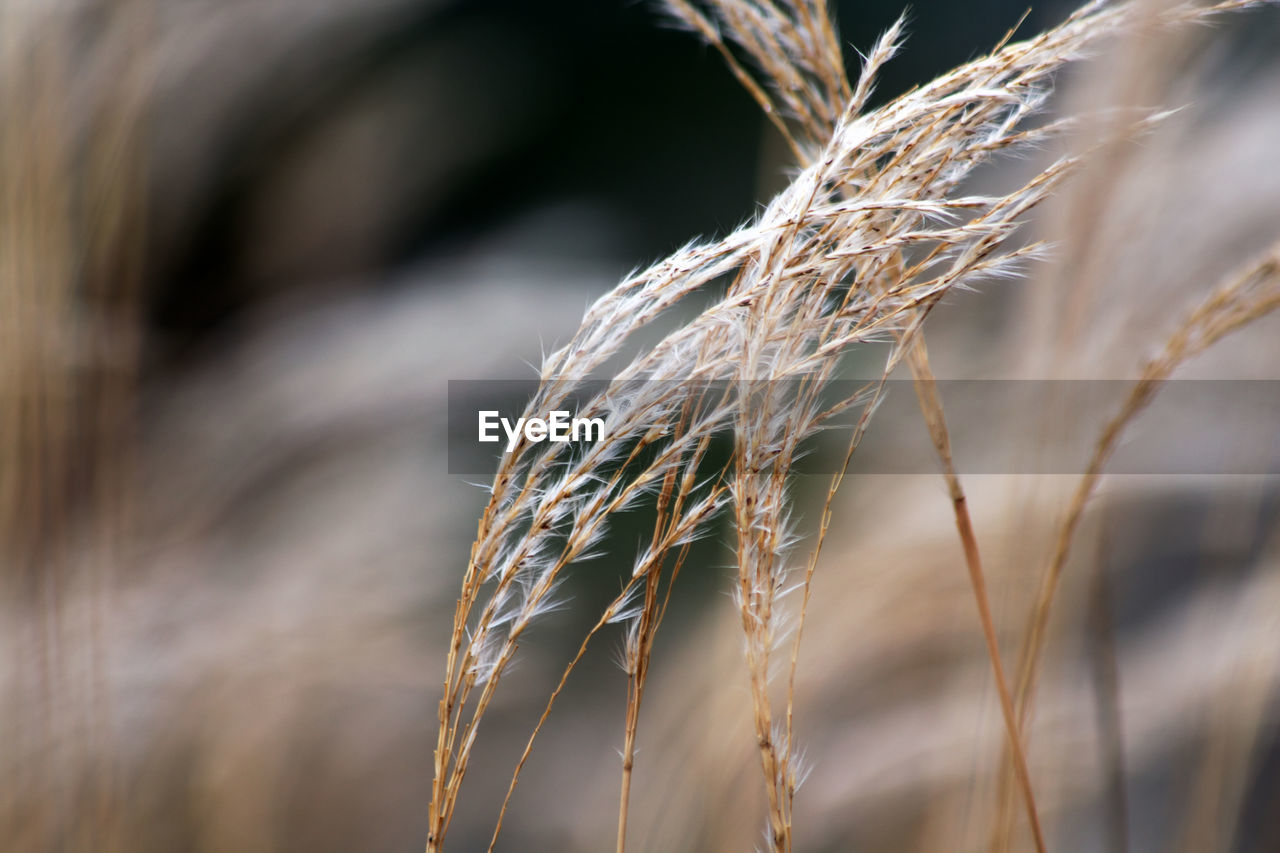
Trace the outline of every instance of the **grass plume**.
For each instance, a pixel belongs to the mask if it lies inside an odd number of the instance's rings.
[[[620,362],[607,386],[576,407],[580,416],[605,418],[606,439],[583,450],[524,442],[501,459],[462,580],[439,707],[427,851],[442,850],[486,710],[527,629],[557,605],[557,591],[571,566],[600,548],[617,514],[648,501],[659,507],[651,539],[635,557],[631,577],[583,643],[612,622],[624,625],[627,698],[617,850],[624,850],[639,716],[654,636],[690,543],[720,517],[730,520],[736,553],[734,591],[746,659],[754,735],[767,798],[766,845],[776,853],[793,849],[793,802],[803,774],[794,742],[794,673],[798,638],[818,551],[797,571],[794,552],[804,533],[794,521],[788,491],[803,446],[837,411],[861,411],[848,453],[854,453],[890,373],[905,359],[919,382],[921,405],[945,474],[1005,718],[1007,740],[1037,849],[1046,849],[1022,741],[1045,622],[1074,527],[1118,433],[1175,365],[1271,306],[1274,257],[1242,273],[1201,307],[1148,370],[1129,404],[1104,435],[1060,537],[1030,628],[1014,692],[1006,684],[977,545],[924,349],[923,326],[933,307],[951,291],[1018,274],[1044,247],[1020,242],[1020,225],[1089,154],[1062,156],[1005,195],[970,194],[965,183],[979,165],[1071,129],[1073,117],[1031,127],[1029,120],[1044,110],[1056,71],[1131,26],[1186,24],[1260,2],[1175,3],[1150,14],[1135,3],[1089,3],[1052,30],[1021,42],[1008,37],[990,53],[875,109],[867,109],[878,69],[898,51],[903,28],[898,23],[869,51],[857,80],[849,80],[830,11],[822,1],[666,0],[668,14],[713,45],[786,141],[800,171],[755,219],[720,239],[691,245],[626,278],[588,309],[576,334],[544,359],[526,417],[567,407],[586,381]],[[822,398],[851,349],[874,341],[890,344],[879,381],[832,409]],[[714,298],[655,343],[637,343],[641,329],[676,313],[694,293]],[[717,435],[732,435],[733,453],[726,469],[702,476],[708,444]],[[1129,135],[1138,135],[1163,116],[1154,110],[1122,116]],[[791,669],[781,706],[773,685],[779,660]],[[837,477],[823,510],[817,546],[828,525]],[[716,389],[690,406],[689,386]],[[551,697],[554,703],[580,652]]]

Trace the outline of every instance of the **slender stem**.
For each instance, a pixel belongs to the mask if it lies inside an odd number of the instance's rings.
[[[629,806],[629,800],[634,759],[634,740],[633,731],[629,728],[625,741],[619,812],[616,847],[617,853],[624,853],[625,849]]]
[[[930,368],[923,332],[918,332],[908,344],[908,356],[918,400],[937,453],[942,463],[952,502],[956,525],[962,546],[984,638],[996,685],[1015,772],[1022,792],[1036,849],[1040,853],[1045,853],[1046,847],[1016,715],[1004,668],[992,617],[981,558],[964,491],[954,467],[949,435],[941,401],[936,388],[936,380]]]

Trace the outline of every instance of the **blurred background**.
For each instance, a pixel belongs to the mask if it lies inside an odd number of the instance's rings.
[[[0,19],[0,849],[18,851],[401,851],[423,847],[438,693],[453,603],[483,494],[446,471],[443,434],[448,379],[525,378],[541,350],[574,330],[585,306],[630,269],[747,220],[788,178],[787,151],[713,51],[671,26],[654,3],[391,0],[2,0]],[[1280,607],[1277,483],[1269,477],[1126,477],[1106,489],[1076,550],[1087,568],[1067,591],[1034,737],[1033,764],[1057,851],[1280,850],[1280,753],[1273,748]],[[1033,226],[1091,258],[1088,294],[1052,289],[1052,276],[953,297],[929,322],[940,376],[1131,376],[1200,292],[1275,237],[1280,205],[1280,19],[1269,9],[1182,39],[1117,45],[1065,79],[1063,105],[1191,104],[1143,145],[1123,147]],[[851,478],[841,497],[807,632],[797,719],[815,766],[795,812],[800,850],[983,850],[1000,722],[940,479],[905,476]],[[744,850],[758,841],[763,815],[733,614],[723,594],[730,554],[712,541],[660,641],[637,765],[634,850]],[[584,663],[524,773],[499,850],[595,851],[612,845],[625,684],[608,636]],[[534,633],[491,712],[451,835],[453,850],[483,850],[516,757],[560,670],[617,582],[608,560],[574,575],[573,606]],[[969,488],[1011,650],[1070,478],[976,477]],[[921,0],[910,6],[907,49],[883,73],[877,103],[989,49],[1024,15],[1026,2]],[[1198,377],[1280,379],[1280,328],[1271,317],[1194,366]],[[895,2],[841,3],[838,16],[850,63],[903,11]],[[1073,4],[1037,2],[1019,33],[1032,34],[1062,19]],[[994,187],[1036,169],[1035,153],[980,176]]]

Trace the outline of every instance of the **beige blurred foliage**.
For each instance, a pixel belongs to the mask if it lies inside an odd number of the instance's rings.
[[[440,94],[406,88],[407,80],[382,80],[323,122],[262,185],[245,265],[262,289],[247,320],[216,342],[216,356],[173,371],[144,372],[139,258],[151,250],[162,263],[190,237],[192,212],[207,206],[249,124],[298,107],[326,75],[342,77],[362,45],[424,13],[422,2],[4,3],[0,8],[0,84],[3,88],[0,224],[0,483],[3,487],[3,617],[0,628],[0,847],[6,850],[223,851],[397,849],[418,847],[429,772],[429,708],[441,668],[436,620],[451,609],[451,571],[462,559],[481,493],[446,474],[443,433],[448,379],[502,375],[538,354],[539,338],[568,332],[590,293],[616,272],[570,258],[558,263],[524,257],[520,233],[494,235],[485,247],[430,266],[391,273],[381,292],[349,287],[345,269],[370,265],[407,192],[439,196],[509,130],[496,117],[465,113],[431,150],[400,153],[424,160],[413,188],[396,181],[387,144],[416,116],[403,105]],[[317,279],[306,299],[272,290],[287,274]],[[448,54],[425,76],[447,91]]]

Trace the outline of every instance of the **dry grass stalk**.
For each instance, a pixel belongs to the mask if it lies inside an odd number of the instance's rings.
[[[1017,691],[1017,702],[1020,725],[1025,726],[1030,712],[1045,635],[1054,597],[1084,510],[1100,479],[1106,463],[1116,448],[1126,428],[1152,401],[1162,385],[1180,365],[1193,358],[1230,333],[1280,307],[1280,244],[1259,259],[1249,264],[1228,278],[1185,318],[1158,355],[1145,365],[1140,376],[1121,406],[1100,433],[1087,468],[1073,494],[1056,536],[1053,553],[1042,577],[1040,589],[1026,632]]]
[[[1148,362],[1119,409],[1104,426],[1095,444],[1087,467],[1075,489],[1056,533],[1053,547],[1024,633],[1016,689],[1017,724],[1025,735],[1030,717],[1052,606],[1074,539],[1085,509],[1100,480],[1106,464],[1130,423],[1151,403],[1162,386],[1179,366],[1201,353],[1228,334],[1280,307],[1280,243],[1227,278],[1181,322],[1157,356]],[[996,849],[1007,849],[1010,842],[1008,765],[1006,758],[993,844]]]
[[[1016,690],[1016,706],[1019,726],[1025,733],[1032,709],[1037,678],[1053,603],[1070,550],[1085,509],[1100,480],[1106,464],[1130,423],[1151,403],[1161,387],[1179,366],[1201,353],[1228,334],[1280,307],[1280,243],[1229,277],[1184,319],[1157,355],[1147,363],[1122,405],[1100,432],[1087,467],[1071,497],[1055,538],[1053,551],[1041,579],[1040,587],[1025,631]]]
[[[979,548],[968,508],[967,498],[955,469],[944,410],[936,389],[936,381],[929,363],[926,345],[922,334],[912,345],[909,360],[921,409],[941,464],[953,508],[957,530],[964,553],[989,659],[991,663],[1015,774],[1023,797],[1036,849],[1042,853],[1046,848],[1027,762],[995,630]]]
[[[770,698],[771,662],[788,629],[786,593],[807,588],[813,560],[800,584],[792,584],[788,558],[798,537],[788,521],[787,483],[801,446],[832,415],[820,396],[849,347],[868,341],[894,340],[882,379],[908,354],[931,307],[951,289],[1011,274],[1040,247],[1008,245],[1026,213],[1050,194],[1079,160],[1065,156],[1004,197],[959,194],[973,168],[1002,152],[1061,133],[1070,120],[1023,130],[1023,122],[1043,108],[1054,71],[1135,20],[1133,5],[1091,3],[1054,29],[1027,41],[1009,44],[873,111],[864,112],[877,69],[897,50],[897,26],[871,51],[856,86],[848,84],[830,18],[823,2],[760,3],[714,0],[701,7],[679,0],[667,4],[678,19],[714,43],[786,137],[804,168],[755,220],[718,241],[689,247],[628,278],[590,307],[572,340],[545,358],[526,416],[564,408],[582,380],[630,355],[610,386],[576,408],[580,416],[606,418],[606,439],[578,453],[557,445],[520,445],[503,457],[478,527],[455,613],[439,717],[427,850],[441,850],[482,719],[526,629],[551,608],[566,569],[601,544],[614,514],[647,499],[661,505],[655,539],[636,559],[631,583],[593,628],[619,620],[627,624],[628,705],[618,846],[625,844],[630,767],[663,566],[671,553],[680,554],[732,498],[737,540],[737,598],[746,647],[757,742],[769,802],[768,843],[775,852],[792,849],[791,805],[800,779],[792,743],[792,689],[780,727]],[[696,292],[706,292],[730,274],[733,280],[714,303],[651,347],[633,345],[634,334]],[[727,492],[693,478],[710,436],[733,430],[735,449]],[[1240,0],[1207,6],[1182,2],[1160,13],[1161,24],[1195,21],[1213,13],[1260,4]],[[956,517],[982,611],[980,564],[960,491]],[[684,383],[727,382],[720,398],[690,410]],[[863,407],[864,426],[879,390],[844,402]],[[999,669],[987,612],[983,629]],[[738,62],[745,53],[759,78]],[[633,589],[643,602],[627,608]]]
[[[632,779],[640,711],[656,634],[669,604],[674,584],[689,555],[692,542],[687,539],[679,543],[663,593],[662,572],[675,542],[669,537],[671,527],[680,517],[683,502],[695,491],[696,479],[710,445],[710,436],[703,438],[687,461],[685,472],[681,475],[674,469],[668,471],[657,499],[657,512],[652,539],[662,549],[654,554],[654,568],[645,572],[638,613],[622,611],[614,620],[627,623],[629,627],[624,643],[621,661],[628,680],[622,759],[622,774],[616,847],[618,853],[625,851]],[[690,400],[676,430],[685,429],[693,412],[694,400]],[[718,498],[723,488],[717,483],[712,493]]]

